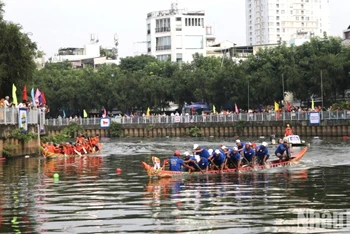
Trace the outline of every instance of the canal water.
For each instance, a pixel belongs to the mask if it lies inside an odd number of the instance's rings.
[[[284,167],[267,170],[223,175],[202,175],[173,179],[150,180],[141,166],[142,160],[150,163],[152,154],[163,159],[171,157],[173,150],[190,151],[194,142],[209,148],[216,148],[222,143],[230,147],[233,143],[223,139],[205,139],[181,138],[169,139],[103,139],[104,144],[102,155],[85,158],[59,158],[48,160],[38,157],[12,159],[0,163],[0,233],[177,233],[181,232],[192,233],[350,233],[350,141],[334,140],[310,139],[311,145],[301,163],[288,168]],[[270,153],[274,152],[274,146],[269,146]],[[293,147],[295,153],[302,148]],[[60,178],[53,178],[56,172]]]

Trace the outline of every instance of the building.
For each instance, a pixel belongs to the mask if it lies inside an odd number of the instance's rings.
[[[322,37],[324,33],[329,34],[330,26],[329,0],[246,0],[246,34],[247,45],[275,44],[280,42],[293,43],[297,45],[313,36],[318,36]]]
[[[147,14],[146,25],[147,23],[147,54],[155,56],[161,60],[165,60],[169,59],[174,62],[189,62],[193,59],[192,55],[196,53],[206,56],[206,42],[205,11],[188,11],[184,9],[178,9],[177,4],[173,3],[170,10],[158,11],[152,12]]]
[[[346,31],[345,29],[343,32],[343,39],[344,39],[342,43],[342,45],[346,46],[350,46],[350,24],[349,26]]]
[[[72,63],[72,68],[82,68],[85,66],[93,66],[95,69],[98,65],[107,64],[117,64],[118,52],[117,48],[118,44],[118,37],[115,33],[114,38],[114,42],[115,46],[111,49],[104,49],[99,45],[99,41],[95,35],[91,33],[90,42],[83,47],[67,47],[58,49],[58,54],[56,54],[48,60],[51,63],[56,63],[68,61]]]

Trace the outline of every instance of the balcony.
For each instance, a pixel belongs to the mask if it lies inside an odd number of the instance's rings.
[[[159,28],[155,28],[155,32],[157,33],[166,32],[170,32],[170,27],[161,27]]]
[[[156,51],[171,50],[171,45],[165,45],[163,46],[156,46]]]

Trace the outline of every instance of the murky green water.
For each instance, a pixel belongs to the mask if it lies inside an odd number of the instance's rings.
[[[150,155],[156,155],[163,159],[170,156],[175,149],[190,150],[194,139],[132,140],[119,141],[106,139],[102,155],[86,158],[66,158],[47,160],[40,158],[21,158],[0,162],[0,233],[143,233],[147,232],[158,233],[190,232],[205,233],[276,233],[280,232],[301,233],[350,233],[350,142],[328,141],[314,141],[300,164],[289,168],[274,168],[270,170],[226,175],[204,175],[175,179],[149,180],[140,165],[143,160],[150,162]],[[346,221],[335,229],[335,225],[317,225],[327,213],[343,212]],[[317,223],[308,228],[302,225],[311,220],[303,220],[305,211],[314,211],[322,215],[320,219],[312,219]],[[210,143],[201,140],[200,144],[211,148],[220,144],[220,140],[210,139]],[[52,178],[54,173],[59,173],[59,179]],[[121,169],[121,173],[116,172],[117,167]],[[275,149],[270,146],[270,154]],[[293,148],[296,153],[301,148]],[[229,146],[230,142],[223,142]]]

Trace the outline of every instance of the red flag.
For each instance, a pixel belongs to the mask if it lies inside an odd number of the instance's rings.
[[[42,104],[45,104],[46,106],[46,99],[44,93],[45,92],[41,92]]]
[[[22,96],[22,101],[27,101],[28,100],[27,95],[27,89],[26,84],[23,89]]]
[[[287,111],[291,112],[289,111],[291,111],[291,106],[289,102],[287,100]]]

